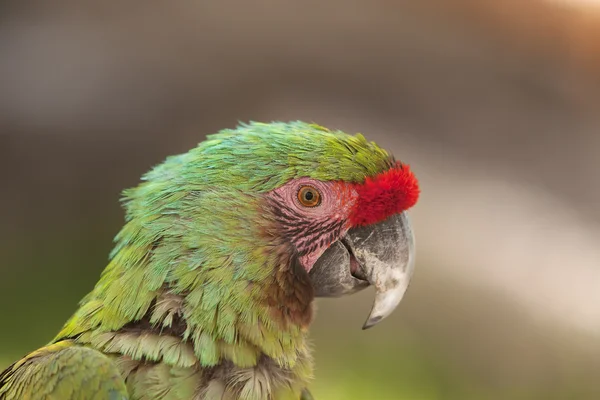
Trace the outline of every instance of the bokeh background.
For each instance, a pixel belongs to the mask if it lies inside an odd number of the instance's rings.
[[[317,363],[313,393],[320,400],[365,399],[599,399],[600,390],[600,6],[594,1],[477,0],[183,1],[4,1],[0,8],[0,368],[49,341],[74,310],[79,299],[93,287],[124,218],[118,200],[122,189],[137,184],[140,175],[170,154],[184,152],[215,131],[236,126],[238,121],[307,120],[350,132],[362,132],[412,165],[422,183],[422,198],[411,214],[417,236],[418,260],[412,287],[394,315],[371,331],[360,331],[373,299],[371,290],[345,299],[319,301],[319,313],[312,329]]]

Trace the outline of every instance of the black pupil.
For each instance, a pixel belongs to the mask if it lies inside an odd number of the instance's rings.
[[[308,190],[306,192],[305,190],[304,196],[305,200],[310,201],[314,198],[314,195],[312,191]]]

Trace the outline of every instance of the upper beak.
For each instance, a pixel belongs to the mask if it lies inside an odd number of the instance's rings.
[[[362,329],[370,328],[391,314],[401,300],[408,286],[414,270],[414,259],[415,252],[414,239],[407,215],[404,211],[376,224],[350,229],[343,238],[332,244],[317,261],[309,273],[317,296],[326,297],[339,296],[356,292],[371,284],[375,287],[376,295],[372,310]]]

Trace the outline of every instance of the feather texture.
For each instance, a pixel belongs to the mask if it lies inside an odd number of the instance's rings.
[[[270,400],[310,398],[305,388],[313,374],[307,332],[312,316],[312,287],[304,270],[297,267],[297,256],[279,234],[277,218],[269,211],[264,195],[293,180],[306,177],[323,181],[360,183],[392,168],[396,163],[388,153],[359,134],[352,136],[313,124],[292,122],[288,123],[250,123],[212,135],[187,153],[171,157],[144,175],[140,186],[124,191],[125,224],[115,238],[115,245],[108,264],[95,287],[82,301],[79,308],[49,346],[31,354],[7,370],[0,379],[0,399],[92,399],[96,385],[105,386],[125,399],[122,376],[131,399],[139,400],[230,399]],[[41,390],[57,396],[23,396],[34,390]],[[88,388],[90,397],[77,397],[77,392]],[[83,375],[88,367],[101,372],[96,375]]]

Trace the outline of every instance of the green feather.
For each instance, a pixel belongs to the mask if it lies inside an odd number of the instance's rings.
[[[274,284],[274,274],[282,267],[275,251],[277,238],[266,234],[273,221],[262,210],[263,195],[295,178],[306,177],[327,181],[359,182],[389,168],[394,161],[389,154],[359,134],[352,136],[316,125],[299,122],[266,124],[253,122],[212,135],[187,153],[170,157],[143,176],[141,185],[123,192],[123,202],[126,210],[125,225],[117,235],[109,263],[92,292],[83,299],[79,308],[55,338],[55,343],[76,343],[112,355],[124,376],[131,399],[190,399],[204,370],[227,361],[238,369],[233,381],[211,380],[201,389],[206,398],[223,395],[227,398],[265,399],[269,393],[275,398],[298,398],[313,373],[305,327],[277,322],[263,296]],[[279,374],[267,370],[259,361],[264,354],[281,368]],[[171,329],[181,329],[180,333],[171,333]],[[63,392],[67,399],[74,394]]]

